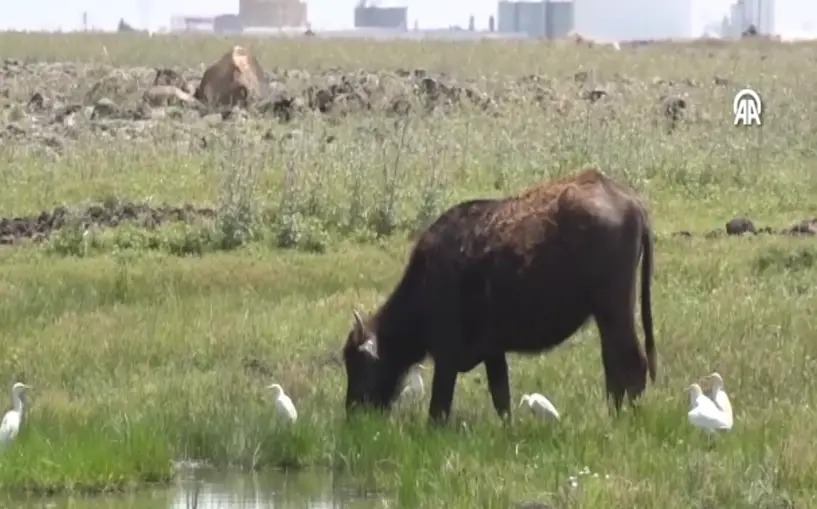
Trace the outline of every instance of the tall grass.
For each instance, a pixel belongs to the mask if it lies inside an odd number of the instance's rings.
[[[172,460],[187,457],[249,468],[327,466],[349,470],[365,486],[388,492],[399,507],[506,507],[520,500],[540,500],[558,507],[725,507],[744,508],[811,507],[816,501],[815,457],[809,447],[815,432],[814,261],[817,252],[810,240],[775,237],[713,239],[660,237],[653,302],[660,359],[658,384],[648,388],[644,414],[612,420],[604,407],[600,357],[593,327],[579,333],[577,342],[541,357],[510,357],[513,394],[536,391],[549,395],[564,416],[559,424],[541,424],[520,411],[509,429],[499,425],[480,369],[460,377],[455,398],[455,422],[451,429],[431,431],[425,426],[426,404],[401,403],[392,416],[345,423],[342,400],[346,380],[338,355],[356,307],[373,310],[397,282],[409,245],[404,238],[459,199],[512,193],[539,179],[559,177],[593,164],[647,196],[658,232],[710,230],[738,214],[779,227],[816,214],[811,89],[803,68],[812,46],[742,44],[724,47],[687,45],[621,50],[523,43],[428,44],[299,41],[268,44],[246,39],[267,69],[305,68],[317,82],[329,66],[380,73],[399,67],[445,71],[459,80],[471,79],[498,102],[494,112],[464,106],[396,119],[379,111],[331,120],[308,114],[287,125],[256,117],[210,125],[158,120],[142,138],[102,140],[88,129],[78,128],[62,153],[43,151],[33,135],[24,142],[0,145],[0,208],[4,217],[31,214],[60,205],[115,199],[210,205],[219,209],[213,224],[175,225],[147,232],[130,226],[96,233],[87,249],[74,249],[83,237],[68,229],[42,248],[0,249],[0,380],[33,384],[30,413],[21,435],[0,461],[0,485],[9,490],[115,489],[168,479]],[[9,104],[19,106],[34,90],[76,101],[114,66],[197,65],[215,59],[233,40],[4,34],[0,38],[5,55],[34,60],[75,60],[78,78],[46,65],[3,77]],[[713,370],[722,373],[735,406],[736,426],[709,451],[704,437],[685,422],[687,384]],[[766,103],[763,130],[734,128],[730,96],[745,85],[758,89]],[[279,382],[298,406],[300,419],[294,427],[278,421],[266,385]],[[686,119],[671,133],[661,110],[663,96],[684,95],[691,106]],[[581,97],[592,89],[605,89],[607,97],[593,104]],[[540,76],[537,87],[520,81],[528,73]],[[592,474],[570,482],[585,466]],[[105,45],[107,61],[96,52]]]

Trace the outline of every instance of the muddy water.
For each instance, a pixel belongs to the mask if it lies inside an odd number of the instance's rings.
[[[23,509],[231,509],[380,509],[388,506],[388,502],[380,496],[362,493],[355,489],[342,486],[339,480],[330,473],[261,473],[257,474],[216,472],[200,470],[182,475],[168,487],[157,489],[148,489],[125,495],[85,497],[64,497],[34,498],[0,501],[0,506],[14,506]]]

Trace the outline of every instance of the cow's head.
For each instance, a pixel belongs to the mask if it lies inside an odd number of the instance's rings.
[[[378,360],[377,339],[374,333],[357,311],[354,311],[354,323],[349,333],[343,353],[347,377],[346,408],[348,411],[357,406],[371,405],[375,385],[375,371]]]

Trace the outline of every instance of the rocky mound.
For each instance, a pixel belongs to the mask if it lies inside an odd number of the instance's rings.
[[[724,228],[711,230],[703,235],[704,238],[710,239],[728,236],[739,236],[772,235],[803,236],[813,236],[817,235],[817,218],[809,219],[805,219],[787,228],[774,228],[769,226],[757,228],[752,220],[742,217],[736,217],[726,223]],[[672,237],[694,237],[693,233],[685,230],[681,230],[671,234]]]
[[[117,68],[106,65],[75,63],[31,63],[7,58],[0,66],[0,140],[39,140],[42,146],[58,151],[85,132],[92,131],[104,138],[149,139],[154,125],[172,126],[181,135],[200,126],[209,129],[221,122],[255,117],[284,123],[308,116],[336,123],[349,116],[424,114],[447,114],[465,110],[497,117],[518,112],[520,107],[544,115],[571,116],[579,103],[591,104],[612,112],[653,96],[656,119],[666,122],[668,131],[676,129],[681,123],[698,121],[702,115],[683,91],[702,88],[705,84],[688,80],[682,83],[658,78],[645,82],[618,75],[612,80],[600,82],[591,71],[579,71],[570,76],[550,77],[533,75],[510,79],[459,80],[444,74],[433,74],[422,69],[369,71],[336,69],[317,72],[294,69],[263,70],[248,56],[233,49],[208,68]],[[726,79],[714,77],[712,83],[716,87],[732,86]]]
[[[25,217],[0,218],[0,245],[13,245],[25,240],[30,240],[36,242],[45,240],[56,231],[73,226],[85,229],[92,227],[101,228],[114,228],[122,224],[130,223],[142,228],[151,229],[170,222],[192,222],[198,219],[215,219],[216,211],[210,208],[197,208],[189,204],[179,207],[166,205],[154,207],[144,203],[120,202],[111,200],[105,203],[92,205],[80,210],[73,210],[66,206],[60,206],[50,211],[44,211],[37,215]]]
[[[54,233],[64,228],[78,227],[84,230],[91,228],[104,229],[115,228],[124,224],[130,224],[140,228],[153,229],[166,224],[176,222],[191,223],[201,220],[215,220],[218,212],[213,208],[197,208],[190,204],[180,206],[162,205],[154,208],[148,204],[123,201],[110,200],[104,203],[94,204],[80,209],[63,206],[26,217],[0,218],[0,245],[14,245],[26,241],[40,242],[46,240]],[[730,236],[779,235],[798,236],[817,236],[817,218],[806,219],[787,228],[757,227],[750,219],[738,217],[727,222],[724,228],[712,230],[702,235],[708,239]],[[670,237],[695,237],[693,233],[684,230],[671,233]]]

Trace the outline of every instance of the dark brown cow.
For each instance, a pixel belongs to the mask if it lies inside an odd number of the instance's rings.
[[[511,198],[472,200],[458,204],[442,214],[417,240],[404,273],[395,290],[375,314],[365,320],[355,311],[355,320],[343,351],[348,381],[346,400],[347,412],[359,405],[388,410],[397,395],[398,386],[409,367],[429,356],[435,361],[429,416],[433,422],[445,422],[450,412],[457,376],[484,363],[494,407],[501,416],[510,416],[510,397],[507,352],[540,353],[559,345],[593,317],[600,333],[607,394],[618,413],[626,393],[631,402],[645,391],[647,371],[654,383],[656,366],[651,307],[653,240],[646,209],[634,193],[595,170],[586,170],[573,177],[541,184]],[[638,266],[642,253],[641,276],[642,323],[645,333],[646,359],[638,341],[634,312]]]

